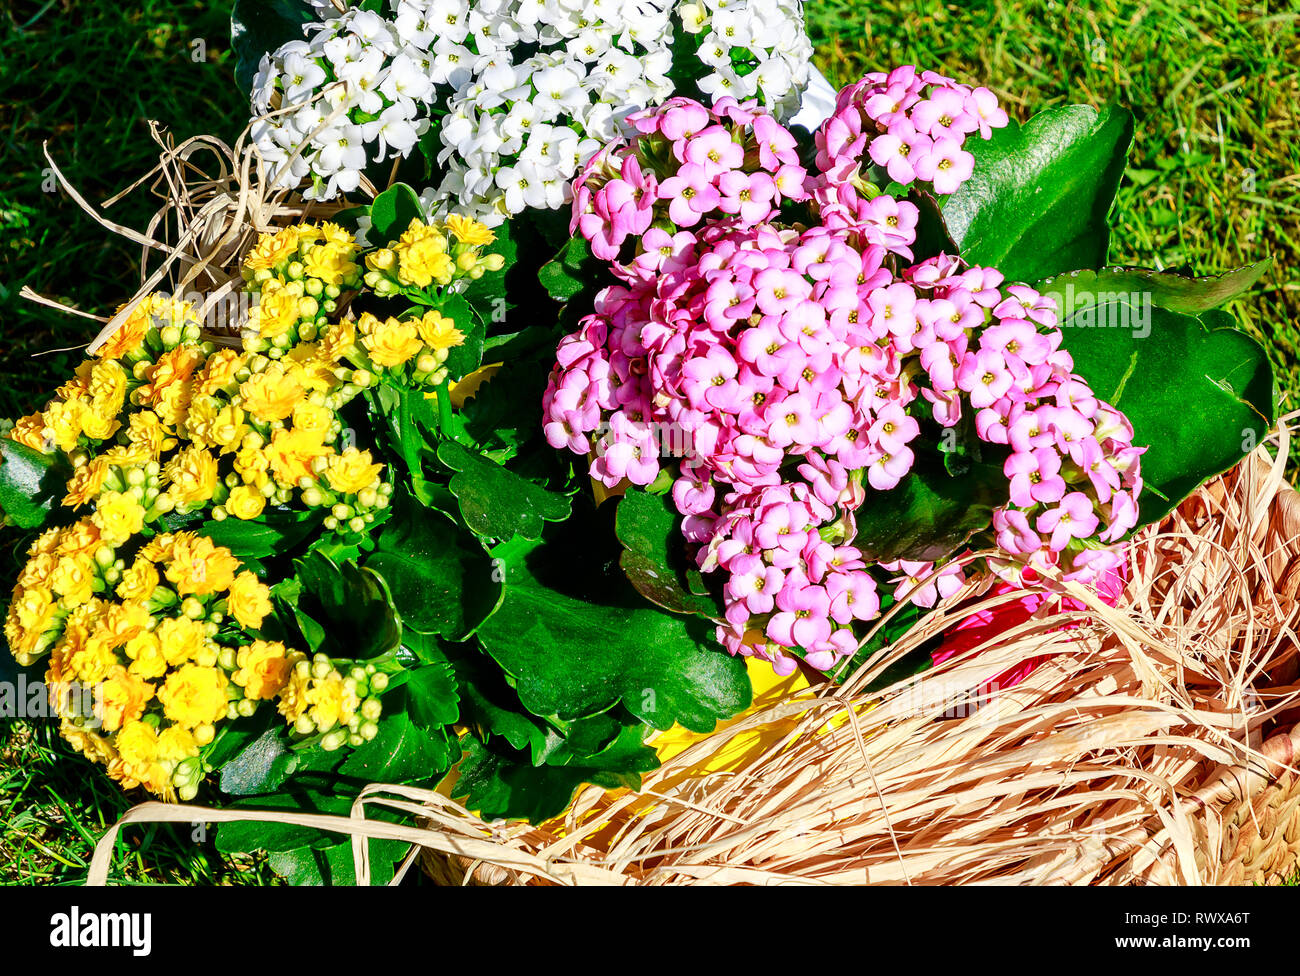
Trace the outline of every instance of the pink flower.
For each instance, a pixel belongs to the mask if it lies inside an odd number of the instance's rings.
[[[1064,549],[1071,539],[1083,539],[1093,535],[1099,524],[1090,498],[1082,492],[1074,491],[1064,496],[1056,508],[1049,509],[1038,516],[1035,525],[1039,533],[1051,533],[1050,547],[1056,552]]]
[[[661,182],[659,186],[660,199],[670,200],[669,218],[680,227],[690,227],[698,223],[702,216],[717,207],[720,199],[719,193],[712,183],[710,173],[700,164],[687,163],[678,170],[676,175]]]

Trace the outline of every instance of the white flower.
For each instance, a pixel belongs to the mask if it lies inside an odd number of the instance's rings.
[[[353,6],[340,15],[327,0],[309,0],[321,19],[261,63],[251,95],[258,116],[299,104],[303,107],[253,126],[252,138],[281,186],[309,178],[308,198],[323,198],[357,189],[368,165],[411,154],[436,118],[440,184],[421,193],[429,213],[447,213],[452,207],[494,225],[525,207],[559,207],[569,198],[571,177],[605,142],[626,132],[625,116],[670,97],[675,20],[700,37],[699,87],[708,97],[756,95],[782,119],[797,111],[800,90],[809,79],[811,52],[798,0],[410,0],[387,0],[382,12]],[[738,50],[749,65],[737,71],[732,59]]]

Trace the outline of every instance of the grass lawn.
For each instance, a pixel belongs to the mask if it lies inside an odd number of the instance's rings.
[[[1257,288],[1231,308],[1248,328],[1269,342],[1290,407],[1300,389],[1297,246],[1300,235],[1300,69],[1294,64],[1300,14],[1279,4],[991,2],[941,4],[816,0],[805,5],[821,69],[839,85],[870,69],[911,62],[991,86],[1019,119],[1057,103],[1119,101],[1137,115],[1137,140],[1121,195],[1112,261],[1213,272],[1275,255],[1276,266]],[[11,0],[0,12],[0,317],[0,418],[36,410],[80,358],[79,352],[45,353],[87,342],[98,326],[18,299],[22,285],[87,311],[106,315],[132,294],[139,279],[139,248],[95,225],[67,195],[52,188],[41,143],[87,199],[97,204],[145,173],[157,157],[145,120],[165,123],[177,140],[206,131],[233,140],[245,121],[246,101],[234,87],[228,48],[228,4],[180,0],[140,0],[126,4],[72,0]],[[0,721],[0,883],[80,883],[95,839],[133,803],[97,768],[70,753],[48,723],[29,726]],[[114,877],[131,883],[269,884],[275,877],[258,862],[231,863],[189,829],[155,827],[127,831],[131,857],[119,860]],[[107,214],[113,221],[142,229],[159,204],[142,190]],[[7,594],[15,570],[14,538],[0,539],[0,590]]]

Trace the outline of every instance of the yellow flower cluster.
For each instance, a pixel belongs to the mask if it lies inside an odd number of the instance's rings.
[[[243,275],[258,303],[250,310],[244,336],[246,350],[265,353],[277,359],[301,339],[311,341],[328,327],[329,318],[337,312],[340,297],[346,292],[359,288],[363,280],[358,260],[359,246],[349,233],[331,222],[287,227],[273,234],[264,234],[244,260]]]
[[[387,297],[409,289],[422,290],[434,287],[447,288],[462,280],[476,280],[488,272],[501,270],[505,263],[501,254],[481,254],[481,248],[495,241],[495,234],[479,221],[452,214],[440,224],[414,220],[398,240],[367,255],[365,282],[378,296]]]
[[[261,237],[244,262],[247,293],[255,298],[238,346],[205,336],[193,306],[161,293],[119,309],[120,326],[40,412],[21,419],[4,435],[40,453],[65,455],[73,471],[62,502],[76,520],[39,536],[16,586],[3,629],[14,655],[25,667],[49,655],[48,677],[64,737],[129,788],[138,784],[165,798],[193,798],[206,772],[202,754],[221,722],[252,714],[259,703],[272,700],[296,736],[319,735],[326,749],[359,744],[376,735],[386,677],[371,666],[345,669],[321,654],[311,658],[257,633],[271,609],[270,590],[228,550],[204,535],[164,531],[164,516],[254,520],[294,502],[327,511],[323,524],[330,531],[362,533],[390,503],[393,487],[370,452],[356,446],[339,413],[384,373],[404,384],[437,385],[447,380],[447,356],[467,335],[438,310],[413,318],[344,317],[342,302],[365,283],[381,298],[412,288],[454,288],[502,267],[502,256],[480,254],[494,235],[477,221],[453,216],[437,226],[414,222],[399,241],[368,255],[363,278],[358,245],[348,233],[331,224],[293,226]]]
[[[218,723],[252,713],[257,701],[284,694],[302,653],[252,637],[271,610],[270,591],[225,548],[193,533],[162,534],[141,545],[129,562],[92,519],[82,519],[69,526],[46,530],[31,547],[5,622],[5,636],[18,661],[27,667],[48,654],[46,680],[65,738],[127,788],[139,785],[166,799],[193,799],[204,774],[200,751],[213,741]],[[255,668],[237,669],[240,658],[257,655]]]

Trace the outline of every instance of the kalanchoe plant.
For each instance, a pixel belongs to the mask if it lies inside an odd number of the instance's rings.
[[[562,812],[581,783],[634,788],[657,761],[652,734],[676,726],[702,733],[751,704],[746,657],[844,675],[975,575],[1045,583],[1107,579],[1133,529],[1157,520],[1198,484],[1236,463],[1274,420],[1273,390],[1265,353],[1216,307],[1257,280],[1261,266],[1211,280],[1106,266],[1108,212],[1132,131],[1125,112],[1069,106],[1012,124],[987,91],[908,67],[849,86],[817,133],[788,128],[758,100],[677,98],[626,115],[624,134],[594,149],[571,188],[571,237],[531,206],[491,230],[468,212],[430,218],[418,192],[398,182],[334,224],[291,226],[262,237],[243,259],[250,313],[240,336],[205,332],[191,307],[162,295],[145,298],[45,408],[0,435],[0,505],[11,528],[36,534],[4,630],[17,663],[45,668],[55,689],[83,681],[103,691],[88,702],[59,698],[65,734],[126,786],[244,806],[344,813],[365,783],[440,783],[486,817],[548,818]],[[269,851],[272,865],[296,882],[351,880],[349,844],[283,825],[222,826],[219,848]],[[723,33],[724,7],[682,4],[673,15]],[[405,848],[384,843],[370,852],[380,879]],[[711,34],[683,32],[706,62]],[[747,52],[770,43],[764,19]]]
[[[329,5],[283,0],[281,17],[243,0],[235,8],[235,44],[244,65],[257,64],[255,78],[240,77],[251,90],[256,145],[286,188],[311,180],[305,196],[326,199],[356,191],[363,177],[389,160],[422,160],[423,199],[429,213],[463,212],[493,225],[528,208],[557,209],[567,202],[575,170],[619,129],[624,115],[680,92],[762,98],[782,119],[795,112],[810,71],[811,45],[804,30],[801,5],[780,0],[680,3],[656,0],[617,4],[580,1],[482,3],[465,0],[391,0],[353,5],[341,13]]]

